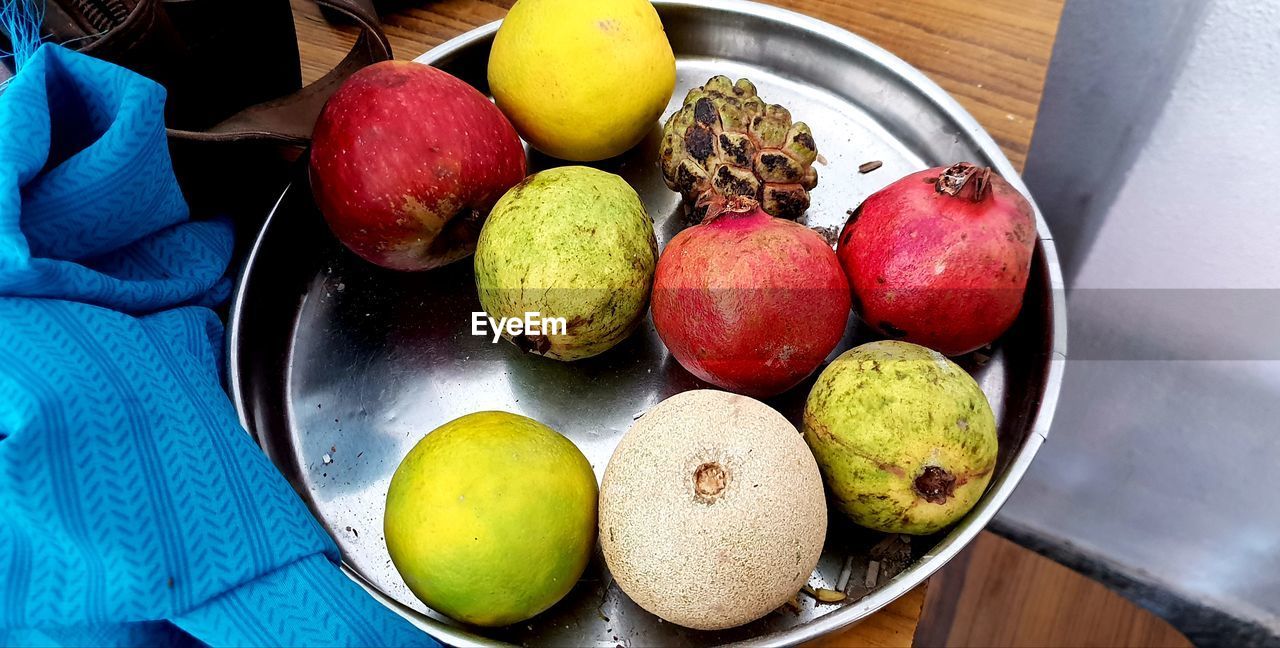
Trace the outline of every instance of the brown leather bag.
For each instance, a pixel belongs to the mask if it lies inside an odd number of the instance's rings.
[[[365,65],[391,58],[392,51],[370,0],[314,0],[330,18],[342,18],[360,27],[361,33],[348,55],[326,76],[303,88],[290,0],[34,0],[48,3],[42,30],[45,39],[121,65],[155,79],[168,89],[166,112],[171,157],[179,182],[195,216],[225,214],[242,224],[240,244],[245,245],[295,167],[325,101],[347,77]]]
[[[342,15],[362,29],[353,49],[337,67],[322,78],[302,88],[297,43],[289,0],[48,0],[43,30],[46,39],[130,68],[156,80],[169,90],[165,114],[171,140],[212,142],[267,141],[305,145],[325,100],[348,76],[361,67],[393,56],[371,0],[314,0],[322,9]]]

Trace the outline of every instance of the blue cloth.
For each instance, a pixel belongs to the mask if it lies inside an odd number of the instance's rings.
[[[163,88],[125,69],[46,44],[0,94],[0,645],[167,645],[191,643],[232,646],[437,645],[429,637],[376,603],[338,570],[336,546],[241,427],[221,385],[222,326],[208,306],[225,300],[230,288],[225,273],[234,245],[229,222],[191,222],[170,165],[162,116]]]

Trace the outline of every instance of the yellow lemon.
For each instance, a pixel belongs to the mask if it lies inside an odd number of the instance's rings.
[[[570,161],[596,161],[621,154],[638,143],[653,128],[673,93],[676,73],[674,56],[656,11],[647,0],[517,0],[496,35],[489,58],[488,75],[489,85],[498,105],[532,146],[552,156]]]
[[[595,543],[597,488],[591,465],[573,443],[550,428],[526,417],[504,412],[480,412],[457,418],[426,435],[408,454],[393,475],[387,497],[384,530],[391,559],[413,593],[432,608],[462,622],[485,626],[500,626],[523,621],[547,609],[568,593],[584,571]]]

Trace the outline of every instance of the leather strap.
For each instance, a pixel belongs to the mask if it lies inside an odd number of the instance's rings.
[[[367,65],[392,58],[392,49],[370,0],[314,0],[317,4],[347,16],[360,27],[361,32],[351,51],[336,67],[320,79],[286,96],[248,107],[206,130],[201,131],[173,129],[168,130],[170,138],[193,141],[224,142],[249,141],[268,141],[288,144],[305,145],[310,141],[312,130],[326,100],[352,73]]]

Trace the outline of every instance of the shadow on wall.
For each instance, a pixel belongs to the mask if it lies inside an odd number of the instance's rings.
[[[1201,0],[1070,0],[1065,6],[1023,179],[1033,193],[1051,227],[1069,287],[1128,171],[1140,155],[1194,43],[1208,2]]]

